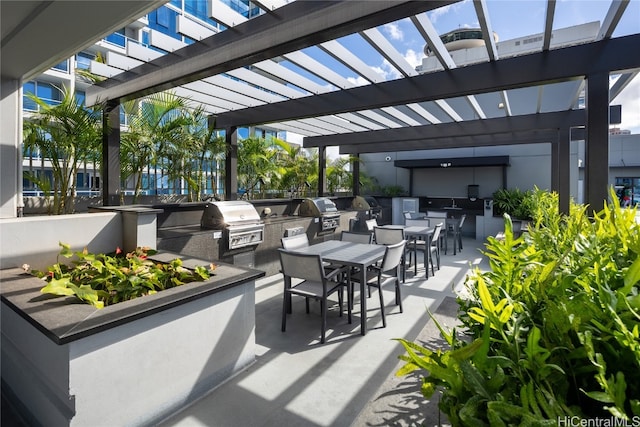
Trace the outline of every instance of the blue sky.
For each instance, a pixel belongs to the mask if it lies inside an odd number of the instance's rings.
[[[543,32],[546,9],[546,0],[487,0],[487,6],[492,27],[502,41]],[[610,0],[559,0],[556,4],[554,19],[554,29],[558,29],[604,19],[610,4]],[[414,67],[421,64],[423,56],[424,41],[408,18],[379,28],[394,46],[407,60]],[[436,30],[440,34],[459,28],[479,26],[472,0],[466,0],[459,3],[432,11],[428,15]],[[640,76],[638,76],[613,103],[623,105],[622,129],[630,129],[633,133],[640,133]],[[357,55],[367,64],[389,79],[399,78],[397,72],[386,62],[382,56],[355,34],[338,40]],[[631,34],[640,33],[640,0],[631,0],[627,9],[613,36],[617,37]],[[354,73],[316,48],[312,48],[305,51],[356,84],[365,84],[363,80],[358,81]]]

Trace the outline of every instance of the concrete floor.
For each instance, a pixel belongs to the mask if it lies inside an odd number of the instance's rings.
[[[336,307],[329,313],[326,344],[319,344],[320,319],[318,305],[311,302],[311,314],[305,314],[303,299],[294,300],[294,312],[288,319],[286,333],[281,332],[282,275],[263,278],[256,284],[256,332],[257,356],[254,364],[197,402],[161,423],[161,427],[198,427],[365,426],[429,426],[446,425],[446,419],[437,409],[437,396],[430,402],[425,401],[419,391],[419,376],[395,377],[395,373],[402,363],[396,358],[405,351],[394,337],[420,342],[432,348],[445,345],[426,310],[432,311],[441,323],[449,327],[455,325],[457,308],[454,298],[457,293],[464,295],[464,279],[470,268],[475,265],[484,270],[488,268],[487,259],[481,255],[482,242],[464,238],[464,250],[456,255],[442,255],[442,268],[426,280],[424,267],[420,263],[415,278],[411,267],[402,288],[404,313],[400,313],[394,301],[393,289],[384,289],[388,327],[382,329],[377,295],[372,295],[367,314],[369,331],[365,337],[359,334],[359,305],[356,300],[354,322],[348,325],[346,316],[339,318]],[[24,427],[3,397],[2,406],[2,427]]]
[[[456,292],[464,293],[463,281],[471,266],[477,266],[484,270],[488,268],[487,260],[479,251],[483,243],[464,238],[464,250],[456,255],[442,255],[442,268],[425,281],[425,270],[420,263],[415,278],[411,267],[402,288],[404,313],[400,313],[394,301],[393,288],[384,290],[388,326],[382,329],[377,295],[372,295],[367,314],[369,330],[366,336],[359,335],[359,306],[356,300],[355,315],[352,325],[337,314],[337,307],[329,314],[326,344],[319,344],[320,320],[319,305],[312,303],[311,314],[305,314],[303,299],[294,300],[293,314],[288,318],[286,333],[281,332],[282,277],[278,275],[265,278],[256,283],[256,328],[257,362],[191,406],[162,423],[162,427],[235,426],[374,426],[445,425],[447,420],[438,411],[436,402],[425,402],[419,391],[419,377],[395,377],[395,372],[401,364],[397,357],[405,351],[394,338],[404,338],[433,346],[445,346],[427,312],[432,311],[441,322],[450,327],[455,324],[457,307],[454,299]]]

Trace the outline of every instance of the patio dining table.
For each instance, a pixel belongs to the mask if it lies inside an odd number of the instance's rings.
[[[412,226],[396,225],[384,225],[383,228],[403,229],[405,237],[408,241],[413,241],[414,243],[418,240],[423,240],[429,242],[434,231],[435,227]],[[414,259],[416,260],[414,264],[414,274],[417,274],[417,251],[415,243],[414,245]],[[428,267],[425,259],[425,269]],[[428,278],[428,271],[427,276]]]
[[[333,263],[358,268],[360,286],[361,326],[361,334],[365,335],[367,331],[366,316],[367,310],[366,306],[367,298],[363,297],[366,285],[366,269],[382,259],[385,255],[386,247],[382,245],[357,243],[334,240],[329,240],[305,247],[297,248],[294,251],[298,253],[321,255],[323,261],[327,261]]]

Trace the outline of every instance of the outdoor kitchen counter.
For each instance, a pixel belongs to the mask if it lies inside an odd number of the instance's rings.
[[[90,305],[78,302],[72,297],[66,298],[47,295],[40,292],[43,282],[34,276],[25,273],[20,269],[12,269],[0,270],[0,279],[2,283],[1,296],[2,302],[18,314],[42,333],[57,344],[65,344],[181,305],[194,300],[232,288],[257,279],[266,274],[262,271],[216,262],[216,268],[212,277],[206,282],[194,282],[159,292],[155,294],[108,306],[102,309],[97,309]],[[152,259],[164,262],[180,257],[185,267],[208,266],[209,262],[190,257],[165,252],[154,255]]]

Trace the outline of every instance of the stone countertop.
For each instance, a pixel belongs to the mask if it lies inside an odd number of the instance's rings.
[[[146,296],[108,306],[100,310],[88,304],[81,302],[74,297],[61,297],[41,293],[40,289],[44,286],[44,282],[18,268],[0,270],[0,291],[2,303],[29,322],[55,343],[62,345],[186,303],[211,294],[216,293],[264,276],[263,271],[236,266],[216,261],[216,270],[210,280],[203,282],[193,282]],[[198,265],[209,266],[210,262],[171,253],[158,253],[151,258],[163,262],[179,257],[183,260],[183,266],[192,268]]]

